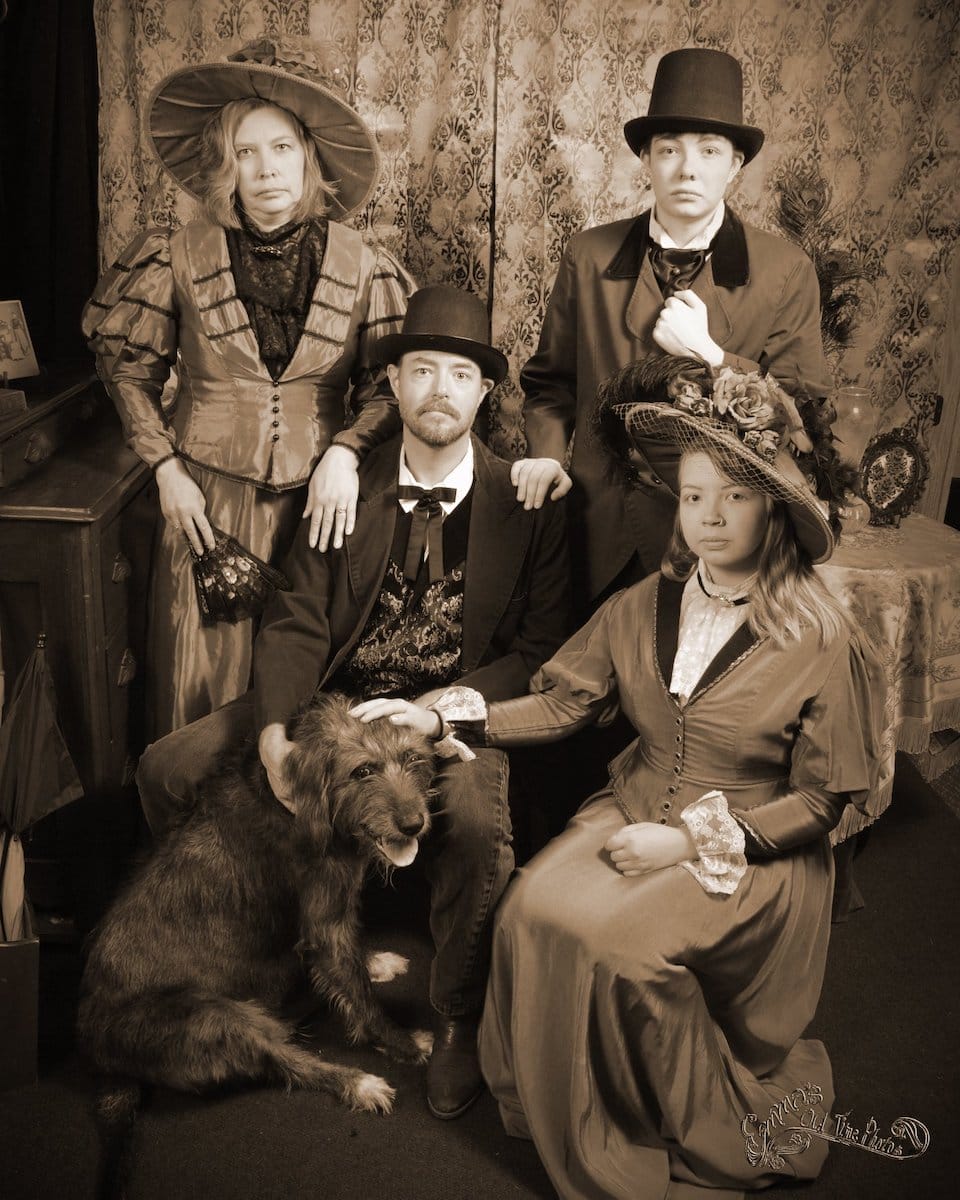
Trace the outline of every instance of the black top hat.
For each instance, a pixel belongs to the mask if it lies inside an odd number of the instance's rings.
[[[627,122],[623,129],[628,144],[637,156],[647,147],[652,136],[657,134],[692,132],[717,133],[728,137],[743,154],[745,163],[752,161],[764,142],[763,130],[743,124],[742,101],[742,73],[739,61],[725,52],[704,48],[688,48],[669,52],[658,62],[647,115]]]
[[[450,286],[435,285],[420,289],[411,296],[400,333],[387,335],[379,339],[374,348],[374,356],[381,362],[396,363],[403,354],[416,349],[430,350],[462,355],[477,363],[485,377],[497,384],[507,376],[508,362],[504,355],[490,345],[488,319],[485,305],[476,295]]]

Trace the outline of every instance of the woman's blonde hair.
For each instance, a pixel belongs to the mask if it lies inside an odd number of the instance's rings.
[[[290,119],[298,142],[304,150],[304,175],[302,195],[290,219],[300,221],[312,216],[325,216],[329,207],[329,201],[336,193],[335,183],[324,179],[316,143],[309,132],[295,115],[282,106],[253,96],[228,102],[208,120],[203,129],[200,158],[203,170],[202,201],[206,214],[211,221],[226,228],[240,228],[238,188],[239,166],[234,146],[237,128],[247,114],[266,108],[275,108]]]
[[[814,629],[822,646],[849,632],[854,628],[847,610],[828,590],[814,570],[811,558],[797,537],[787,505],[763,492],[768,518],[759,549],[757,581],[752,590],[748,626],[757,637],[768,637],[777,645],[799,640],[806,629]],[[690,549],[683,537],[678,509],[672,535],[661,564],[663,575],[678,581],[687,580],[695,567],[698,558]],[[696,453],[704,453],[720,473],[735,483],[761,492],[736,455],[724,453],[711,443],[705,441],[685,450],[683,457]]]

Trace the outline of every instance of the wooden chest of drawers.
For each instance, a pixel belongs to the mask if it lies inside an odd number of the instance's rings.
[[[143,741],[143,672],[149,568],[156,514],[156,495],[151,472],[126,448],[112,406],[105,404],[102,415],[80,427],[76,439],[61,449],[29,477],[0,490],[0,650],[8,693],[41,632],[45,634],[47,658],[56,688],[60,724],[84,788],[84,797],[41,823],[48,838],[53,824],[53,853],[60,858],[78,860],[106,849],[118,804],[137,817],[136,795],[129,786]]]

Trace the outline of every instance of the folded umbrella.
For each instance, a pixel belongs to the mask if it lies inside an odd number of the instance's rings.
[[[0,829],[4,837],[0,851],[0,891],[2,895],[0,940],[13,940],[22,927],[23,891],[23,857],[18,836],[44,816],[81,796],[83,789],[58,724],[56,695],[44,648],[45,639],[42,633],[35,648],[18,676],[0,724]]]

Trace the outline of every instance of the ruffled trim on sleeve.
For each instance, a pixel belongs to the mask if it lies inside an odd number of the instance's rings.
[[[839,654],[824,684],[804,715],[793,754],[790,784],[796,790],[820,790],[844,797],[863,813],[870,813],[870,795],[875,792],[882,764],[882,734],[886,683],[879,661],[868,641],[858,633],[851,637],[847,649]]]
[[[82,329],[90,347],[100,358],[101,376],[106,382],[112,378],[116,360],[124,350],[166,360],[169,367],[176,359],[176,309],[168,232],[161,230],[150,230],[136,238],[102,276],[82,315]]]
[[[727,799],[721,791],[712,790],[682,810],[681,819],[689,830],[698,852],[697,860],[681,862],[681,866],[695,877],[706,892],[713,894],[734,894],[747,868],[744,832],[728,810]]]
[[[358,363],[361,368],[371,369],[378,366],[372,352],[375,344],[381,337],[400,332],[410,295],[417,290],[417,284],[411,275],[391,253],[381,246],[375,245],[370,248],[376,254],[366,313],[359,329],[359,342]]]
[[[128,442],[145,463],[154,466],[175,453],[174,437],[163,415],[160,399],[165,383],[176,360],[178,318],[168,232],[153,229],[135,239],[101,278],[82,315],[82,329],[91,349],[97,356],[97,369],[121,416]]]
[[[487,704],[482,694],[474,689],[460,685],[446,689],[428,709],[439,716],[441,723],[441,736],[434,746],[435,751],[440,757],[451,758],[456,757],[463,761],[472,761],[477,757],[469,747],[487,745]]]

